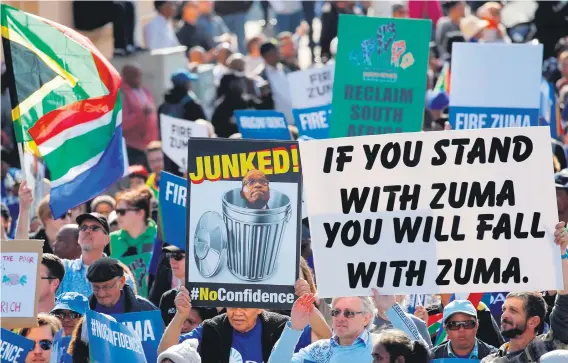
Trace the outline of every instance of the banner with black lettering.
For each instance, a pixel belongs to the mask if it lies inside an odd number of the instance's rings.
[[[208,129],[206,125],[195,122],[177,118],[162,114],[160,114],[160,127],[162,143],[162,148],[165,155],[169,158],[182,170],[186,170],[187,166],[187,159],[186,161],[188,139],[194,137],[208,137]]]
[[[318,294],[322,297],[368,295],[372,286],[384,293],[467,293],[471,292],[556,290],[562,286],[560,251],[554,243],[554,230],[558,217],[551,161],[549,128],[545,127],[499,129],[422,133],[407,133],[310,141],[301,143],[300,150],[318,285]]]
[[[186,286],[189,291],[193,306],[224,307],[251,307],[281,309],[290,309],[294,301],[294,284],[298,276],[300,247],[301,201],[301,169],[297,142],[287,141],[236,140],[220,139],[191,139],[189,144],[188,169],[187,211],[188,215],[186,256],[188,280]]]

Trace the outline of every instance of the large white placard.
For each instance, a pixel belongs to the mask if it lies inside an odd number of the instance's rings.
[[[293,108],[298,109],[315,107],[331,104],[334,75],[334,65],[326,65],[326,66],[288,73],[287,78],[290,85],[292,102]]]
[[[160,115],[162,147],[164,154],[177,164],[181,168],[187,171],[187,156],[188,150],[187,145],[190,137],[208,137],[208,129],[206,125],[200,124],[195,122],[177,118],[162,114]]]
[[[316,140],[299,144],[318,284],[318,294],[324,297],[368,295],[374,286],[384,293],[443,293],[550,290],[562,287],[560,251],[553,241],[554,228],[558,219],[550,151],[550,135],[548,127],[536,127],[424,133],[410,133]]]

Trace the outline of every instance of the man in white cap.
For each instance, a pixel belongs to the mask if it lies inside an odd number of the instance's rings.
[[[449,339],[444,343],[433,348],[431,351],[433,359],[447,358],[470,359],[482,359],[491,353],[498,352],[496,348],[476,338],[477,331],[479,327],[476,309],[470,301],[466,300],[454,300],[445,306],[443,313],[443,323]]]

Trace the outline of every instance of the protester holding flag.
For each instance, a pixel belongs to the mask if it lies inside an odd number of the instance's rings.
[[[118,259],[129,267],[135,277],[137,289],[139,294],[144,297],[148,297],[148,287],[147,283],[148,267],[153,250],[153,246],[157,233],[157,228],[156,223],[151,218],[151,207],[153,194],[148,187],[144,186],[137,189],[128,191],[117,195],[117,206],[116,210],[118,222],[120,230],[110,234],[110,244],[111,256]]]
[[[51,357],[52,352],[53,340],[57,332],[62,329],[60,321],[55,317],[47,314],[39,313],[37,319],[38,327],[30,328],[22,328],[19,333],[20,335],[32,340],[35,344],[32,350],[28,353],[25,361],[26,363],[39,362],[49,362]]]
[[[126,279],[123,268],[120,266],[119,261],[113,258],[103,257],[94,262],[89,268],[86,277],[92,286],[93,294],[89,299],[89,305],[90,309],[101,313],[110,314],[122,314],[122,313],[157,310],[157,307],[141,296],[135,295],[131,287],[126,284]]]

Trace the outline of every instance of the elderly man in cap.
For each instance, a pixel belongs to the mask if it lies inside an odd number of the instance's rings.
[[[78,243],[81,248],[81,255],[78,259],[72,260],[63,260],[66,272],[58,291],[59,295],[66,292],[76,292],[85,296],[90,296],[93,292],[91,286],[86,279],[87,269],[96,261],[101,258],[106,256],[103,251],[110,241],[109,237],[110,229],[106,217],[98,213],[86,213],[80,215],[75,219],[79,228],[79,234]],[[134,281],[127,274],[126,281],[130,286],[134,286]]]
[[[157,310],[157,307],[149,301],[142,297],[135,295],[131,287],[126,284],[126,278],[123,269],[118,260],[112,258],[104,257],[97,260],[88,268],[87,275],[87,280],[91,283],[93,294],[89,299],[89,305],[90,309],[100,313],[111,314],[118,314],[134,312]]]
[[[86,312],[88,308],[88,300],[85,296],[75,292],[67,292],[57,296],[56,304],[49,314],[58,318],[62,324],[65,336],[71,336],[74,329],[80,319]]]
[[[477,331],[479,326],[476,309],[470,301],[466,300],[454,300],[445,306],[443,313],[443,323],[448,336],[448,341],[435,347],[431,351],[434,359],[444,358],[481,359],[492,353],[497,352],[497,348],[487,344],[476,338]]]

